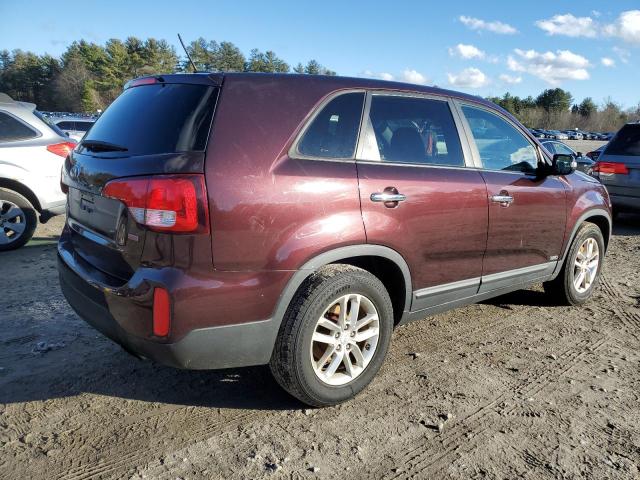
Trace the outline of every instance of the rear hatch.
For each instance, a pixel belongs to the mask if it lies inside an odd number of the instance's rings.
[[[70,228],[70,241],[75,253],[94,267],[111,276],[126,282],[141,263],[145,238],[149,233],[147,228],[139,223],[134,209],[129,208],[120,200],[106,197],[103,191],[108,182],[117,179],[136,177],[138,182],[153,175],[182,174],[203,174],[205,151],[222,77],[209,75],[195,74],[143,78],[130,82],[123,93],[109,106],[65,162],[62,182],[68,186],[68,202],[67,221]]]
[[[610,189],[611,193],[628,196],[640,196],[640,124],[627,124],[619,131],[599,156],[596,168],[598,179]]]

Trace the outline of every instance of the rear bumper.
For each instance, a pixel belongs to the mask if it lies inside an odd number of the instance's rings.
[[[611,192],[611,189],[609,189],[610,196],[613,207],[618,210],[631,212],[640,211],[640,196],[635,196],[621,195]]]
[[[147,334],[151,319],[151,311],[149,300],[152,296],[153,285],[158,283],[158,279],[137,281],[123,286],[109,285],[93,275],[89,278],[86,266],[65,247],[62,240],[58,247],[58,266],[60,286],[69,304],[82,319],[130,353],[173,367],[187,369],[214,369],[261,365],[269,362],[280,324],[272,319],[229,325],[195,328],[170,343]]]

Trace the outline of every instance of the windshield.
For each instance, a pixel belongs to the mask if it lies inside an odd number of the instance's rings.
[[[114,145],[131,155],[141,155],[201,151],[205,149],[217,96],[218,88],[203,85],[185,84],[168,84],[159,83],[128,88],[109,106],[84,137],[81,144],[89,149],[99,144],[102,151],[107,151],[109,145]]]

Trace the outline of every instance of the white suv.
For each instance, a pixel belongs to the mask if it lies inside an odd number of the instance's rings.
[[[63,163],[69,152],[75,147],[75,143],[54,125],[48,123],[40,113],[36,111],[34,104],[14,101],[7,95],[0,92],[0,251],[15,249],[27,243],[34,233],[38,219],[43,223],[53,216],[64,213],[66,197],[60,186],[60,174]]]

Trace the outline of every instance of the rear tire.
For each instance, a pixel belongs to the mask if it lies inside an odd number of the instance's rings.
[[[603,265],[605,251],[604,240],[601,230],[594,224],[585,222],[578,230],[568,252],[563,266],[559,274],[554,280],[543,283],[544,290],[549,296],[562,305],[579,305],[584,303],[592,296],[594,289],[598,285]]]
[[[37,217],[36,212],[31,204],[26,198],[14,191],[3,188],[0,188],[0,251],[6,251],[19,248],[26,244],[32,237],[37,226]]]
[[[334,405],[353,398],[370,383],[382,365],[388,349],[394,324],[393,309],[390,297],[380,280],[365,270],[348,265],[329,265],[309,277],[302,285],[292,300],[282,322],[270,364],[270,368],[275,379],[286,391],[306,404],[318,407]]]

